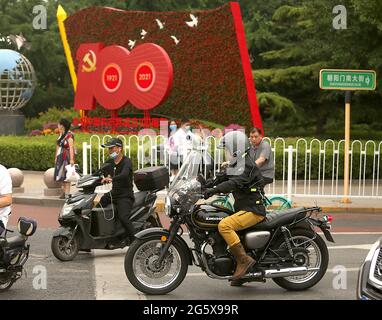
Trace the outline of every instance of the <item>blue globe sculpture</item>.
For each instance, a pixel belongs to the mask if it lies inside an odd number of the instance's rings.
[[[15,51],[7,49],[0,49],[0,111],[14,111],[23,107],[29,101],[33,94],[36,84],[36,77],[34,69],[29,60],[23,55]]]

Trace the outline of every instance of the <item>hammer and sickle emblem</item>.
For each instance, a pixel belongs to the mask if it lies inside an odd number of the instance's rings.
[[[95,54],[92,50],[88,50],[90,51],[86,53],[83,58],[82,72],[88,72],[86,73],[94,72],[96,69],[96,61],[97,59]]]

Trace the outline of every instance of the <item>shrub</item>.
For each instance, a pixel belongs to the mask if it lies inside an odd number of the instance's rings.
[[[68,109],[59,109],[55,107],[49,109],[45,112],[39,113],[39,117],[30,119],[26,119],[25,126],[27,132],[31,132],[33,130],[40,130],[51,129],[53,132],[57,127],[58,121],[62,118],[66,118],[71,120],[75,117],[79,117],[79,113],[72,108]]]

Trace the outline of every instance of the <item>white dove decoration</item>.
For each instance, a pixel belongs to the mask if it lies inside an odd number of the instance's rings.
[[[135,46],[136,42],[136,40],[132,41],[134,40],[129,40],[128,45],[130,48],[131,51]]]
[[[190,14],[190,17],[192,21],[186,21],[186,23],[188,26],[194,28],[192,27],[197,27],[198,23],[198,18],[192,14]]]
[[[146,31],[143,29],[142,28],[141,35],[142,36],[141,39],[144,39],[147,34],[147,31]]]
[[[176,36],[171,36],[171,37],[174,41],[176,45],[178,45],[180,41],[180,40],[175,37]]]
[[[162,23],[159,19],[154,20],[157,22],[159,29],[163,29],[165,24],[166,23]]]
[[[21,32],[19,35],[11,35],[7,38],[9,39],[8,41],[9,43],[9,40],[16,45],[18,50],[20,50],[20,48],[24,46],[26,49],[30,49],[30,44],[26,42],[26,40],[24,36],[23,36]]]

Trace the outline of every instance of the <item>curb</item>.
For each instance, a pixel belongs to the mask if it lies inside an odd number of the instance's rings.
[[[13,204],[28,205],[42,206],[51,207],[62,207],[66,201],[62,199],[53,198],[49,198],[43,197],[44,198],[35,197],[29,196],[31,197],[13,195]]]

